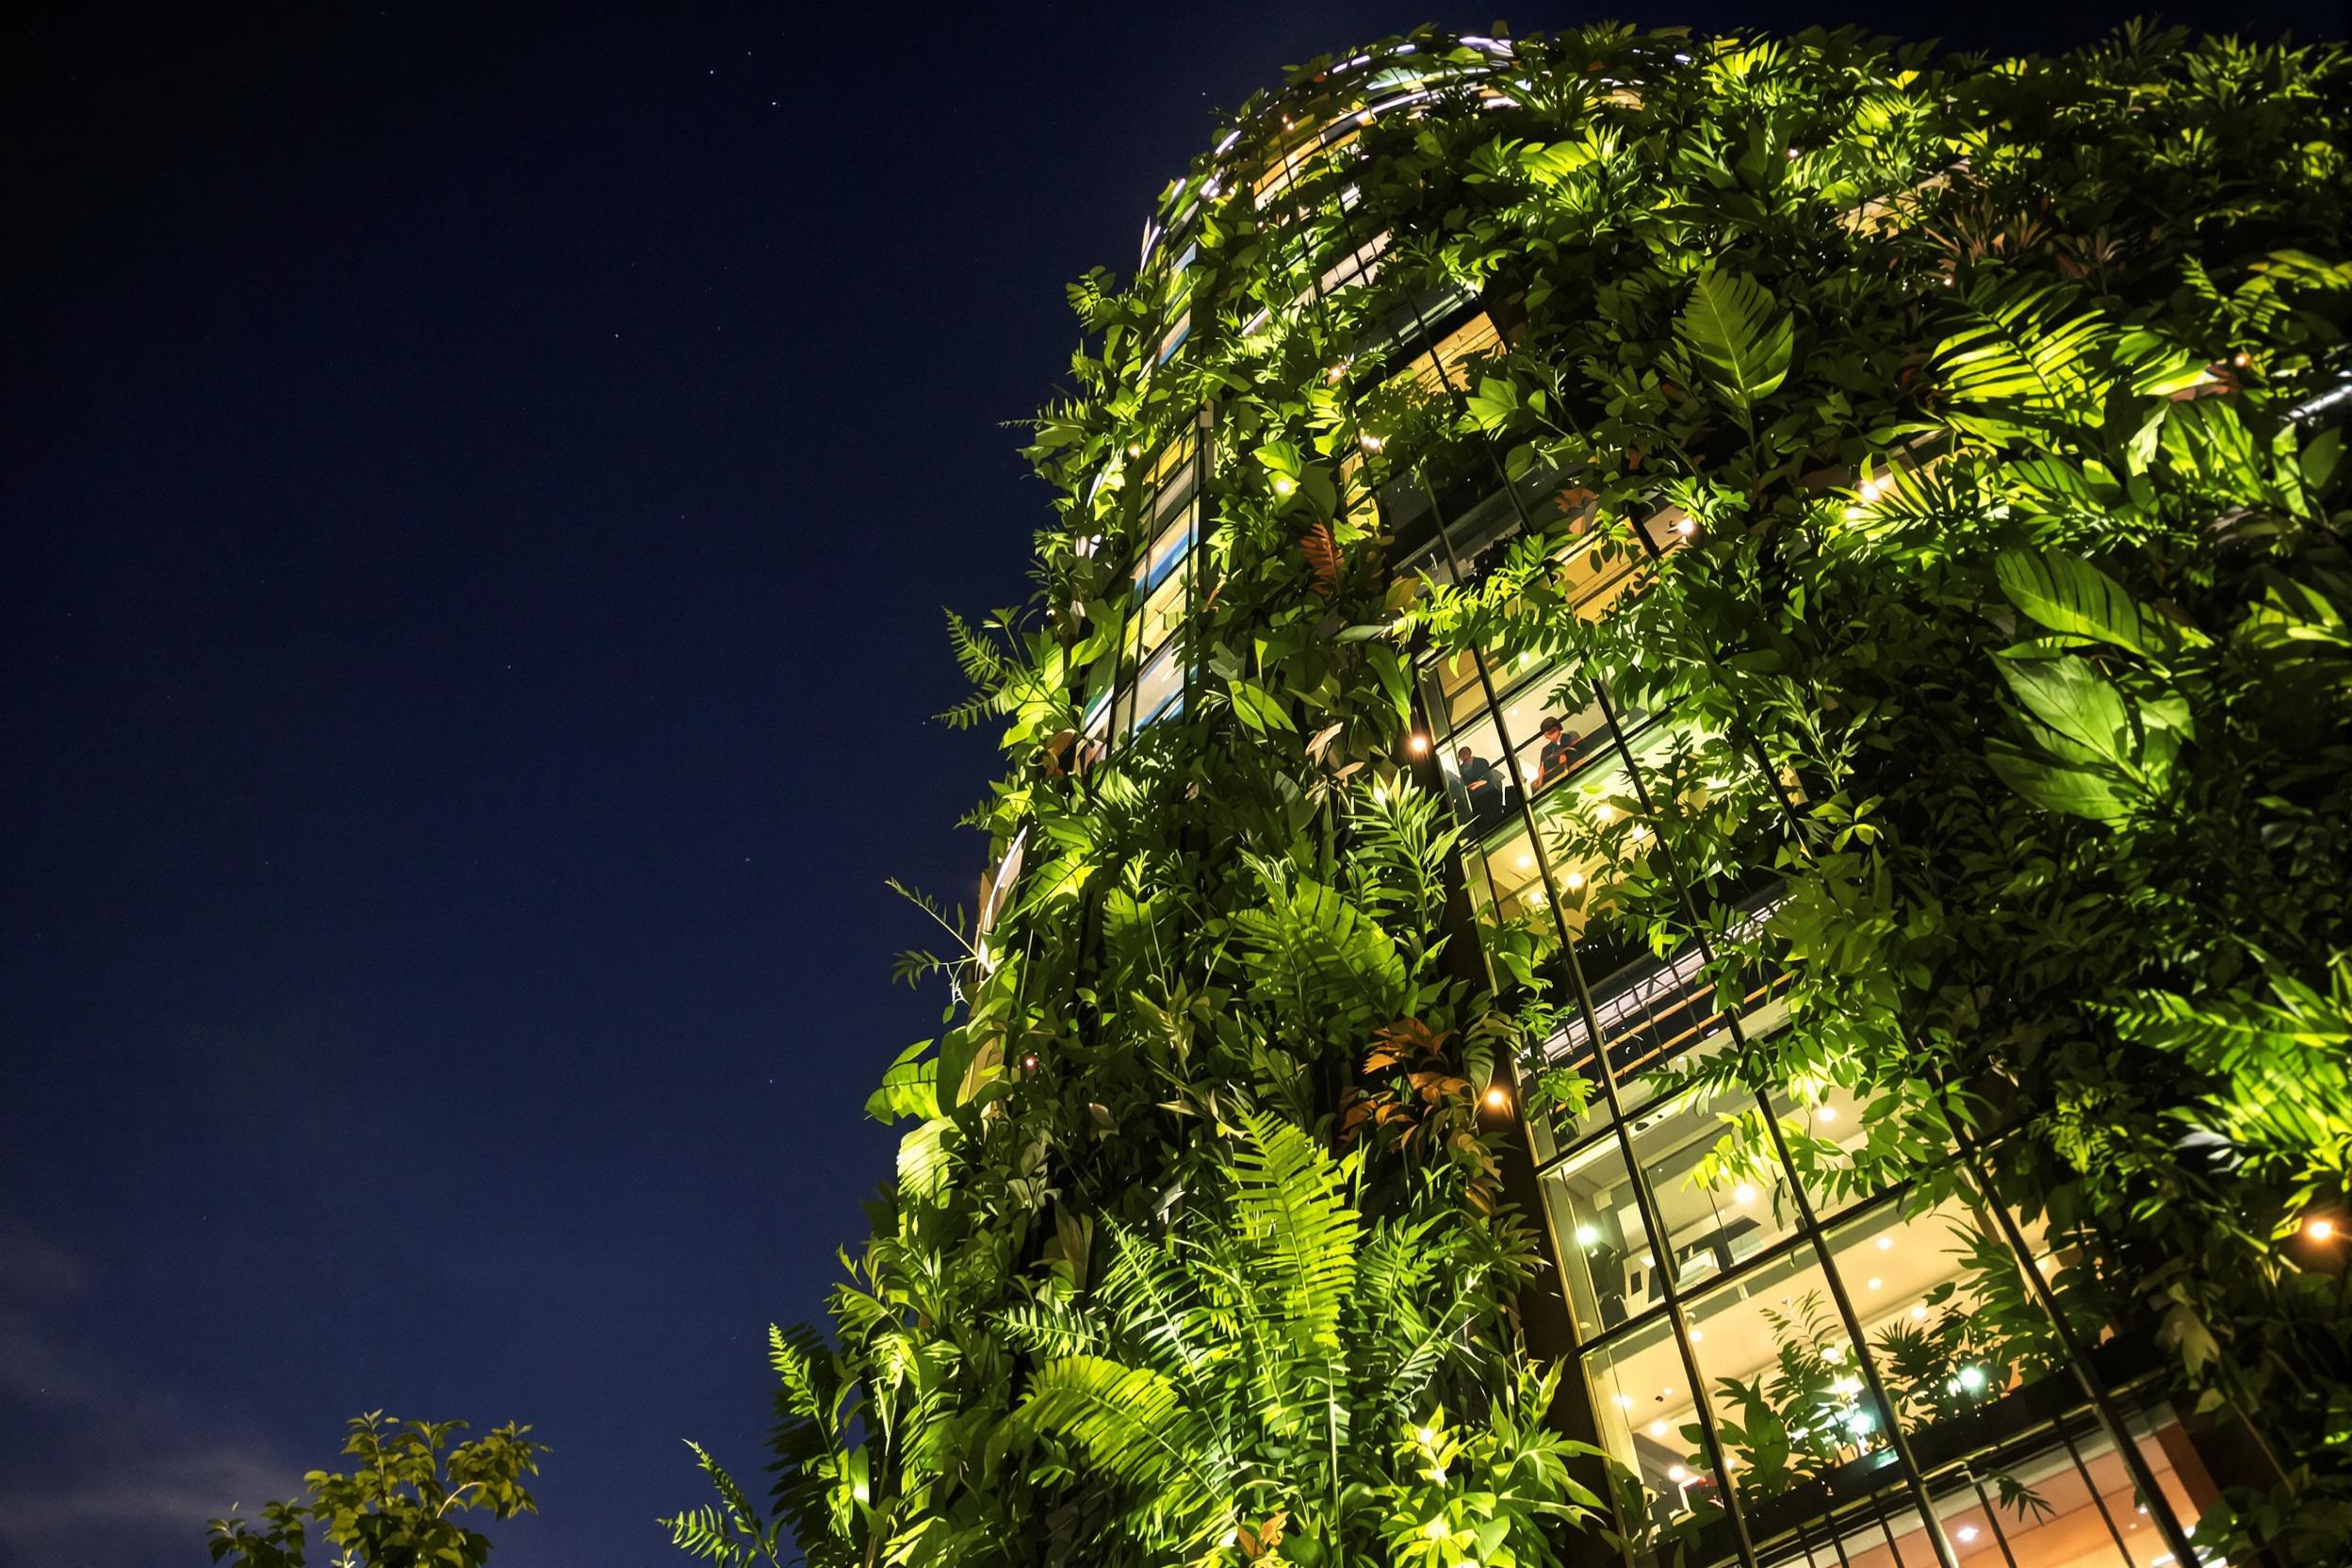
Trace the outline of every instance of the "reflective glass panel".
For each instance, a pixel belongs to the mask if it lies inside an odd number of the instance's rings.
[[[1652,1254],[1649,1233],[1642,1223],[1619,1141],[1613,1135],[1601,1137],[1544,1173],[1544,1183],[1566,1276],[1567,1292],[1579,1341],[1586,1343],[1622,1325],[1648,1303],[1636,1295],[1628,1277],[1631,1264]]]
[[[1722,1093],[1690,1090],[1671,1100],[1627,1113],[1632,1148],[1656,1201],[1665,1247],[1659,1254],[1632,1259],[1629,1287],[1640,1305],[1661,1304],[1664,1297],[1659,1276],[1671,1266],[1676,1285],[1688,1293],[1714,1276],[1739,1267],[1793,1233],[1798,1218],[1783,1169],[1768,1153],[1757,1154],[1740,1134],[1758,1115],[1754,1098],[1741,1090]]]
[[[1641,1562],[1712,1561],[1730,1543],[1711,1539],[1724,1530],[1720,1494],[1682,1354],[1670,1321],[1661,1316],[1587,1354],[1582,1360],[1601,1446],[1637,1478],[1633,1515],[1620,1518]]]
[[[1752,1273],[1709,1291],[1687,1308],[1695,1359],[1713,1394],[1728,1467],[1743,1502],[1758,1503],[1789,1492],[1809,1480],[1866,1462],[1889,1461],[1887,1415],[1870,1393],[1854,1343],[1841,1327],[1820,1259],[1811,1245],[1802,1245]],[[1858,1464],[1863,1476],[1878,1467],[1872,1462]]]
[[[1182,666],[1176,657],[1177,648],[1172,645],[1166,647],[1145,666],[1136,682],[1134,696],[1134,729],[1138,730],[1180,709],[1184,683]]]

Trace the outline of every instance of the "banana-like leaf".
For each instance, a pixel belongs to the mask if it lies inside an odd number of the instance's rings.
[[[2032,714],[2058,737],[2090,754],[2090,758],[2129,771],[2136,762],[2136,748],[2130,713],[2121,694],[2085,661],[2072,656],[2041,659],[1999,661],[1998,669],[2005,682]]]
[[[866,1115],[886,1123],[906,1117],[933,1118],[940,1114],[936,1089],[937,1060],[923,1055],[934,1042],[923,1039],[904,1050],[886,1071],[881,1085],[865,1104]]]
[[[2113,780],[2086,767],[2064,765],[2030,754],[2012,743],[1997,738],[1987,743],[1986,758],[1998,776],[2026,800],[2042,808],[2109,824],[2119,822],[2131,813],[2131,806]]]
[[[1712,384],[1741,413],[1783,384],[1791,366],[1793,347],[1793,320],[1752,277],[1710,269],[1699,275],[1675,326],[1676,336],[1694,353]]]
[[[2003,550],[1996,560],[1995,572],[2001,590],[2018,609],[2045,627],[2063,633],[2092,638],[2147,656],[2164,648],[2167,635],[2164,620],[2140,605],[2120,584],[2085,560],[2060,551]]]
[[[902,1190],[913,1197],[934,1198],[944,1185],[951,1158],[943,1140],[954,1128],[953,1120],[942,1118],[927,1119],[903,1136],[895,1162]]]

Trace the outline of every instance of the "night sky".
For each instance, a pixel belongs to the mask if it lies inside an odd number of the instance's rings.
[[[993,774],[993,744],[925,719],[961,695],[939,615],[1020,601],[1028,537],[1048,510],[1006,428],[1054,390],[1076,339],[1061,285],[1094,263],[1131,268],[1149,200],[1215,134],[1209,119],[1294,59],[1413,24],[1420,5],[1185,5],[792,12],[765,7],[286,7],[20,18],[0,34],[9,193],[0,303],[0,1565],[198,1563],[206,1516],[289,1493],[358,1412],[532,1423],[551,1446],[537,1518],[495,1530],[502,1568],[612,1568],[670,1560],[652,1516],[705,1497],[678,1438],[696,1435],[756,1478],[766,1418],[763,1326],[814,1315],[892,1144],[859,1108],[888,1058],[938,1027],[940,997],[891,988],[890,955],[932,937],[886,875],[969,900],[982,846],[952,825]],[[1994,48],[2063,45],[2096,29],[2030,32],[2048,8],[2004,4],[1868,12],[1874,24]],[[2208,2],[2177,19],[2342,34],[2335,5]],[[1746,7],[1657,18],[1787,25],[1840,13]],[[1592,13],[1511,14],[1530,31]]]

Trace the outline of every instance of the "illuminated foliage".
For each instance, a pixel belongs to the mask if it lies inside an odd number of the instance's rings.
[[[1669,721],[1663,793],[1546,818],[1556,849],[1615,868],[1590,929],[1663,954],[1707,933],[1723,974],[1785,972],[1790,1023],[1688,1070],[1729,1085],[1834,1086],[1867,1108],[1857,1145],[1784,1135],[1808,1188],[1857,1192],[1914,1177],[1920,1204],[1984,1185],[2060,1250],[2063,1311],[2169,1347],[2181,1401],[2239,1430],[2269,1473],[2204,1527],[2319,1560],[2352,1535],[2352,1403],[2341,1256],[2297,1232],[2346,1204],[2352,863],[2352,599],[2337,432],[2314,408],[2340,373],[2352,275],[2344,246],[2345,57],[2137,30],[2054,63],[1943,58],[1853,32],[1706,40],[1603,27],[1498,50],[1428,33],[1302,68],[1163,198],[1168,238],[1130,287],[1098,272],[1070,291],[1088,339],[1029,450],[1061,509],[1038,540],[1037,599],[953,633],[979,694],[955,718],[1002,721],[1008,772],[976,813],[997,864],[987,920],[958,931],[946,1029],[892,1066],[873,1109],[908,1127],[869,1244],[832,1299],[832,1339],[779,1339],[778,1517],[768,1519],[720,1471],[721,1504],[673,1522],[680,1545],[720,1562],[1545,1562],[1588,1502],[1518,1332],[1515,1293],[1537,1261],[1527,1220],[1496,1197],[1503,1124],[1478,1109],[1514,1058],[1540,1097],[1583,1092],[1526,1054],[1562,1006],[1558,960],[1526,931],[1489,930],[1488,968],[1445,913],[1451,831],[1411,777],[1412,659],[1465,647],[1549,661]],[[1128,734],[1103,729],[1104,703],[1132,685],[1147,473],[1212,408],[1175,713]],[[1469,581],[1394,583],[1382,497],[1549,475],[1553,503]],[[1934,1410],[1960,1373],[2052,1354],[2017,1303],[1885,1344],[1907,1409]],[[1776,1372],[1726,1394],[1756,1486],[1785,1486],[1817,1460],[1785,1431],[1822,1375],[1794,1318]],[[1401,311],[1446,290],[1476,293],[1509,318],[1439,376],[1369,374]],[[1576,612],[1572,564],[1634,563],[1639,587],[1604,617]],[[1770,874],[1783,890],[1769,924],[1728,921],[1728,889]],[[1651,565],[1633,531],[1662,503],[1679,509],[1687,543]],[[1745,1169],[1771,1128],[1731,1123],[1716,1161]],[[1287,129],[1346,118],[1360,134],[1303,154]]]

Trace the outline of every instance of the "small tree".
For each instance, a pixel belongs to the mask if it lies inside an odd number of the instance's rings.
[[[378,1411],[351,1420],[343,1453],[362,1462],[351,1475],[312,1471],[304,1477],[310,1498],[266,1504],[259,1525],[236,1517],[211,1520],[211,1558],[216,1564],[230,1560],[240,1568],[304,1568],[310,1524],[316,1522],[325,1542],[339,1552],[333,1568],[480,1568],[489,1556],[490,1540],[449,1516],[484,1509],[498,1521],[538,1511],[522,1480],[538,1473],[537,1456],[548,1450],[526,1437],[531,1428],[510,1423],[479,1439],[449,1446],[466,1422],[400,1422]]]

